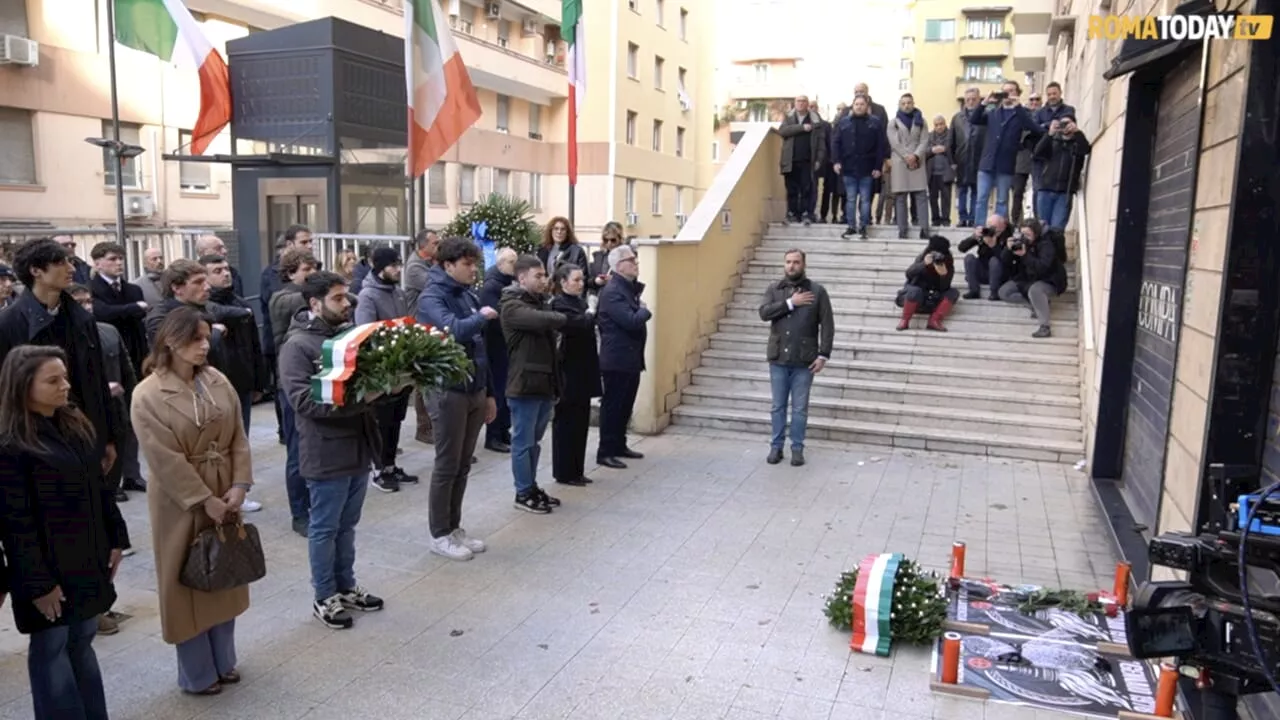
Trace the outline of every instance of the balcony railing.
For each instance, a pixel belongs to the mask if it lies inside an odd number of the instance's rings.
[[[959,42],[959,53],[961,57],[1007,57],[1011,51],[1011,39],[1007,37],[985,38],[978,38],[962,37]]]
[[[558,49],[555,55],[546,55],[541,59],[525,54],[493,42],[482,39],[466,33],[457,33],[455,37],[484,47],[534,65],[548,68],[563,74],[567,74],[565,67],[565,54]]]

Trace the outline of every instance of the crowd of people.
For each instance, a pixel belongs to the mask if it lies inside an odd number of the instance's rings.
[[[481,279],[482,251],[469,239],[419,232],[406,260],[395,247],[374,247],[334,271],[326,271],[313,253],[311,230],[293,225],[276,242],[276,262],[264,270],[257,305],[248,302],[222,239],[209,235],[196,242],[197,259],[166,259],[158,248],[145,249],[138,277],[126,279],[124,246],[99,242],[82,261],[73,236],[33,239],[13,249],[11,263],[0,266],[0,604],[9,599],[19,631],[30,636],[29,671],[36,718],[107,718],[105,695],[92,643],[95,635],[119,632],[114,579],[121,562],[135,551],[118,504],[141,492],[147,497],[162,637],[176,648],[178,687],[193,695],[214,695],[238,681],[234,622],[250,607],[247,584],[211,591],[191,585],[184,571],[193,543],[205,530],[234,523],[263,506],[251,498],[255,479],[247,433],[253,404],[271,397],[287,459],[283,475],[293,530],[307,539],[315,618],[332,629],[352,628],[355,613],[382,610],[386,603],[355,579],[356,533],[368,487],[393,494],[420,480],[398,465],[401,427],[412,403],[419,413],[417,439],[435,446],[428,491],[430,550],[452,560],[469,560],[487,547],[463,528],[464,499],[482,428],[486,450],[510,455],[515,509],[544,516],[563,504],[538,481],[542,441],[551,429],[552,481],[563,486],[585,488],[592,399],[601,398],[596,465],[617,470],[644,456],[628,444],[627,430],[644,366],[647,310],[636,256],[616,222],[605,226],[599,251],[587,252],[566,218],[554,218],[536,255],[503,249]],[[326,341],[358,324],[404,317],[449,331],[474,366],[466,380],[451,387],[421,390],[406,386],[339,406],[319,402],[310,389]]]

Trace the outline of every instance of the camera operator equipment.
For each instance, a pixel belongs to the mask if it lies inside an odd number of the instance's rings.
[[[1014,231],[1003,216],[993,214],[988,218],[985,226],[976,227],[972,236],[959,242],[958,248],[961,253],[968,253],[970,249],[977,248],[976,254],[964,256],[964,266],[968,288],[963,297],[968,300],[980,297],[979,285],[986,283],[989,287],[989,300],[994,301],[999,300],[998,291],[1004,277],[1002,255],[1005,244]]]
[[[1260,473],[1256,468],[1211,465],[1207,477],[1214,491],[1208,519],[1201,525],[1199,534],[1171,532],[1152,539],[1148,551],[1150,563],[1185,572],[1186,580],[1145,582],[1140,586],[1125,617],[1130,654],[1139,659],[1173,657],[1184,680],[1183,691],[1198,690],[1199,720],[1233,720],[1238,717],[1236,705],[1238,697],[1260,693],[1275,693],[1280,700],[1280,574],[1280,482],[1258,492]]]
[[[1067,286],[1065,242],[1059,232],[1044,232],[1039,220],[1029,219],[1021,223],[1019,235],[1009,240],[1002,257],[1005,271],[1011,279],[1001,285],[998,292],[1001,300],[1016,303],[1029,302],[1033,310],[1033,317],[1039,321],[1039,328],[1032,334],[1032,338],[1047,338],[1051,336],[1050,319],[1050,300],[1065,291]]]
[[[897,294],[895,302],[903,311],[897,331],[908,330],[911,317],[919,311],[931,314],[926,328],[944,333],[946,329],[942,322],[959,298],[959,292],[951,287],[954,274],[954,261],[950,252],[950,242],[944,237],[934,235],[930,239],[927,247],[906,271],[907,283]]]

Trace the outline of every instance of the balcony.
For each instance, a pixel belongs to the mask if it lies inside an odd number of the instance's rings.
[[[736,82],[731,85],[728,93],[731,100],[756,100],[769,101],[781,98],[793,99],[798,96],[806,93],[804,85],[797,77],[796,79],[782,79],[757,82],[756,81]]]
[[[556,43],[557,51],[539,58],[502,45],[500,38],[490,41],[455,29],[454,35],[459,49],[475,86],[541,104],[548,104],[554,99],[567,98],[567,72],[564,66],[564,52],[561,43]]]
[[[981,97],[985,99],[990,93],[1000,91],[1002,84],[1006,81],[1002,78],[987,78],[975,79],[962,76],[957,76],[955,82],[956,94],[958,98],[963,97],[963,93],[970,87],[974,87],[978,89]]]
[[[959,54],[961,58],[976,57],[1004,58],[1011,54],[1011,38],[1007,35],[995,38],[976,38],[964,37],[959,40]]]

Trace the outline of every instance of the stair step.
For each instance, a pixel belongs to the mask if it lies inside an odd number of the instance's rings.
[[[1081,443],[1027,437],[1021,434],[997,435],[983,432],[984,428],[953,427],[933,428],[924,423],[913,426],[893,426],[812,416],[807,427],[807,436],[817,440],[830,440],[957,453],[1066,463],[1078,461],[1083,451]],[[771,430],[769,417],[745,417],[740,411],[693,405],[680,405],[671,412],[673,423],[753,433],[766,436]]]
[[[881,297],[887,292],[891,298],[904,285],[905,276],[899,272],[897,277],[880,277],[864,279],[847,279],[833,283],[827,283],[815,277],[816,282],[822,283],[832,298],[853,297],[874,293]],[[752,273],[744,276],[737,291],[763,297],[764,292],[779,281],[779,274],[768,276],[762,274]],[[1077,299],[1076,290],[1070,289],[1055,299],[1060,303],[1075,303]],[[952,284],[963,292],[966,288],[963,273],[957,273],[958,277]],[[987,291],[984,287],[982,300],[986,300]]]
[[[800,224],[769,223],[766,234],[773,237],[828,238],[837,239],[848,227],[844,224],[825,224],[817,223],[807,226]],[[908,243],[913,242],[921,242],[919,226],[912,226],[908,231],[908,238],[900,239],[897,227],[885,225],[870,225],[867,230],[870,239]],[[973,228],[938,227],[930,229],[930,235],[936,234],[951,239],[953,243],[973,234]]]
[[[993,392],[989,383],[966,383],[963,378],[969,373],[951,373],[916,379],[911,382],[877,380],[860,376],[836,378],[825,371],[814,378],[810,398],[824,398],[839,402],[848,400],[917,405],[930,405],[976,411],[1006,411],[1011,407],[1008,396]],[[752,370],[735,370],[705,366],[693,369],[691,387],[712,388],[733,393],[770,393],[771,387],[767,366],[762,360]],[[1078,392],[1070,394],[1046,393],[1025,394],[1017,399],[1017,406],[1024,414],[1071,418],[1080,416]]]
[[[753,262],[773,263],[776,272],[780,273],[787,250],[798,248],[806,252],[806,264],[829,264],[838,260],[847,266],[871,265],[895,268],[903,271],[917,258],[924,247],[922,243],[916,246],[892,246],[886,249],[859,244],[850,245],[848,241],[837,243],[813,243],[805,244],[783,243],[773,244],[766,240],[764,244],[755,248],[752,257]],[[963,267],[963,254],[953,247],[952,251],[958,271]],[[1074,274],[1075,268],[1070,262],[1067,266],[1068,276]],[[819,244],[823,247],[812,247]]]
[[[895,362],[906,364],[916,364],[977,367],[992,371],[1017,370],[1033,365],[1048,373],[1078,378],[1078,358],[1073,354],[1046,355],[1029,351],[1028,343],[1005,342],[1000,349],[973,349],[953,346],[919,347],[904,343],[884,342],[854,342],[843,339],[839,334],[833,346],[833,360],[848,361]],[[764,358],[767,344],[767,335],[742,335],[720,332],[711,336],[711,349],[739,353],[753,354],[758,358]]]
[[[1003,411],[982,411],[960,408],[939,407],[929,404],[907,404],[884,402],[840,400],[825,398],[810,398],[809,419],[822,418],[867,423],[893,428],[939,427],[949,429],[982,428],[994,436],[1014,435],[1079,444],[1081,433],[1081,422],[1078,415],[1073,417],[1058,417],[1014,414]],[[731,411],[741,416],[768,419],[772,402],[770,392],[726,392],[722,389],[691,385],[682,392],[683,402],[693,407]]]
[[[999,320],[1031,317],[1030,305],[990,300],[983,298],[968,300],[962,298],[954,305],[953,316],[984,317]],[[891,292],[863,292],[858,289],[848,290],[839,294],[828,294],[834,312],[880,309],[887,307],[897,308],[894,302],[899,287]],[[1072,302],[1051,302],[1051,319],[1074,322],[1078,317],[1078,306]],[[734,294],[733,304],[758,310],[764,294],[739,291]]]
[[[897,332],[893,324],[877,324],[854,323],[837,325],[836,341],[891,343],[919,347],[985,349],[1004,351],[1016,345],[1019,351],[1041,355],[1066,355],[1078,359],[1078,343],[1074,337],[1053,336],[1027,343],[1021,334],[1013,336],[988,332],[983,330],[965,331],[953,327],[946,333],[908,331]],[[759,337],[761,344],[767,339],[769,326],[756,315],[752,318],[724,318],[719,321],[719,332],[745,336]]]
[[[855,260],[835,256],[829,257],[810,255],[806,264],[806,274],[825,284],[856,278],[904,278],[905,269],[916,259],[914,255],[888,261],[881,255],[875,262]],[[747,260],[747,275],[770,277],[776,280],[782,277],[783,262],[780,255],[776,260],[763,261],[758,259]],[[957,282],[966,275],[961,261],[956,266],[956,274]],[[1074,268],[1068,267],[1067,272],[1069,285],[1074,285],[1075,273]]]
[[[945,358],[934,356],[944,364],[929,364],[924,362],[909,364],[899,361],[888,362],[832,359],[821,373],[839,379],[852,378],[874,380],[908,382],[934,382],[949,375],[957,374],[955,369],[945,364]],[[1056,376],[1043,374],[1035,366],[1000,373],[1000,382],[1014,385],[1023,384],[1041,391],[1060,395],[1078,392],[1079,376]],[[709,349],[702,353],[702,366],[746,370],[762,368],[767,364],[758,353]]]
[[[1028,308],[985,301],[968,301],[968,305],[962,300],[945,322],[948,328],[969,331],[987,330],[1006,335],[1027,335],[1038,327],[1038,321],[1033,319]],[[903,312],[893,304],[890,298],[882,298],[878,304],[869,303],[863,308],[854,308],[838,303],[832,303],[837,335],[844,324],[875,324],[877,318],[882,322],[896,324]],[[1076,308],[1052,307],[1053,332],[1070,338],[1078,335]],[[752,318],[759,320],[759,301],[735,301],[728,304],[728,317],[743,319]],[[912,327],[923,328],[927,318],[924,314],[916,314]]]

